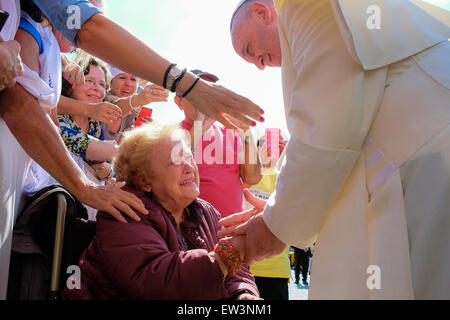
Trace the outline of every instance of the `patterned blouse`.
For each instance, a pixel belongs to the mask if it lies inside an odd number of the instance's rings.
[[[63,116],[58,116],[61,133],[63,139],[66,146],[69,150],[75,154],[81,156],[87,163],[86,157],[86,153],[89,143],[95,138],[101,140],[105,140],[102,124],[100,122],[89,119],[89,130],[88,134],[84,133],[80,127],[76,123],[70,115],[61,115]]]

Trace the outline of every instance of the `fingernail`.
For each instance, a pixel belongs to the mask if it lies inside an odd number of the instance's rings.
[[[257,125],[256,122],[252,121],[251,126],[254,127]]]
[[[264,114],[265,113],[264,110],[261,109],[260,114]]]
[[[265,118],[261,116],[260,118],[260,122],[264,122],[265,120]]]

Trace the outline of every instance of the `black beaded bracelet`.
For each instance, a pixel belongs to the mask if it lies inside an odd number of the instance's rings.
[[[176,90],[176,88],[178,84],[182,79],[185,75],[187,70],[186,68],[182,70],[182,74],[174,81],[171,88],[170,89],[171,92],[175,92]]]
[[[191,86],[182,96],[182,98],[186,97],[192,90],[200,79],[198,76],[197,78],[193,84]]]
[[[163,82],[163,86],[166,90],[167,88],[166,89],[167,84],[167,81],[168,75],[171,69],[175,66],[177,65],[173,63],[174,64],[170,64],[168,68],[166,69]]]

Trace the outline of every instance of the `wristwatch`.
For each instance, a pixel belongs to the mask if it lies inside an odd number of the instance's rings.
[[[168,74],[166,86],[167,89],[170,89],[175,81],[180,77],[182,76],[183,71],[175,65],[175,66],[172,67]]]

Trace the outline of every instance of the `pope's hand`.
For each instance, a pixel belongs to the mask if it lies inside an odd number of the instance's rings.
[[[228,236],[236,237],[242,235],[246,235],[245,256],[244,262],[249,265],[255,262],[282,252],[286,245],[281,241],[269,230],[264,221],[262,215],[266,202],[255,197],[251,193],[247,188],[244,192],[245,198],[255,207],[247,211],[231,215],[219,221],[219,226],[224,228],[218,231],[218,237],[221,238]]]
[[[244,262],[248,265],[250,265],[256,261],[259,261],[282,252],[287,245],[278,239],[267,227],[263,219],[262,213],[253,216],[246,222],[238,226],[231,231],[230,235],[234,237],[244,235],[246,236],[246,245]]]
[[[266,201],[260,199],[253,195],[248,189],[244,189],[244,197],[250,204],[254,206],[252,209],[239,213],[234,214],[222,219],[217,224],[224,229],[219,230],[218,235],[219,238],[230,236],[238,226],[248,221],[252,217],[262,211],[263,211],[266,204]]]

